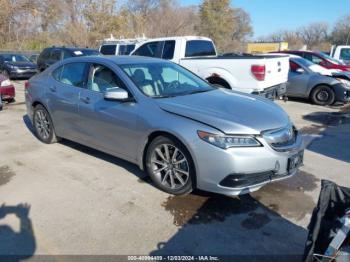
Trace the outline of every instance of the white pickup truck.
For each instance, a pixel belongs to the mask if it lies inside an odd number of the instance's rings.
[[[282,97],[286,91],[286,84],[288,80],[289,64],[289,58],[286,56],[265,56],[261,55],[257,56],[248,55],[238,56],[232,55],[222,56],[218,56],[213,41],[209,38],[193,36],[187,36],[183,37],[172,37],[147,40],[130,54],[133,55],[153,57],[166,59],[177,63],[195,73],[212,84],[242,92],[263,95],[269,98]]]
[[[343,62],[346,64],[350,64],[350,46],[348,45],[341,45],[337,46],[333,45],[331,51],[330,56]]]

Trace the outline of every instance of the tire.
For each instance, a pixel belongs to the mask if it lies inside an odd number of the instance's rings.
[[[147,150],[146,157],[146,169],[148,174],[156,186],[164,192],[175,195],[182,195],[189,194],[193,189],[195,174],[195,170],[192,159],[187,149],[178,141],[172,138],[163,136],[159,136],[152,141]]]
[[[319,86],[318,86],[313,89],[310,97],[312,102],[315,104],[323,106],[330,105],[334,103],[335,101],[335,93],[332,88],[326,85],[321,85]]]
[[[43,143],[50,144],[58,142],[59,139],[57,137],[55,133],[52,120],[47,110],[41,105],[37,105],[34,109],[33,120],[33,122],[35,134],[39,140],[43,142]]]

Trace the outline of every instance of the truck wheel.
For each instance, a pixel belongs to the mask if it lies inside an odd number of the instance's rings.
[[[319,105],[325,106],[326,105],[330,105],[334,103],[335,101],[335,94],[332,88],[326,85],[322,85],[315,87],[312,91],[311,96],[310,96],[313,103]]]

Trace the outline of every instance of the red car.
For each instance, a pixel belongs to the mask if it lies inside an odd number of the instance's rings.
[[[333,69],[341,71],[350,71],[350,66],[321,52],[306,51],[296,50],[285,50],[287,51],[282,51],[279,53],[283,53],[297,55],[302,57],[312,62],[328,69]]]
[[[4,76],[0,74],[0,94],[2,101],[4,101],[13,102],[15,98],[15,89],[10,80]]]

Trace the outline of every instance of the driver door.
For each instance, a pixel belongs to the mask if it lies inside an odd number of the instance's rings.
[[[132,160],[136,158],[138,136],[139,138],[141,134],[137,129],[138,109],[138,104],[134,102],[130,102],[108,101],[104,99],[104,93],[111,88],[122,88],[128,91],[126,86],[112,69],[105,65],[93,63],[90,67],[87,88],[81,91],[79,101],[79,114],[82,119],[81,124],[81,130],[86,144],[92,145],[105,152],[123,157]]]

